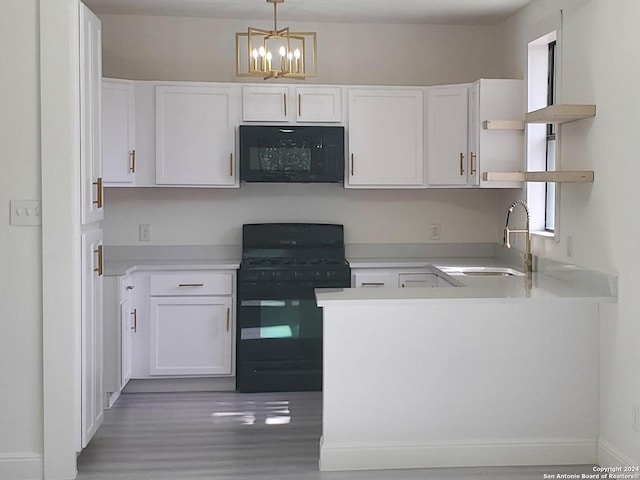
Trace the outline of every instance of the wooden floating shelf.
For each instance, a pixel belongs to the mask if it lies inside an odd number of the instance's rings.
[[[592,183],[594,180],[594,171],[543,171],[541,172],[483,172],[482,177],[483,181],[508,182],[536,182],[573,183]]]
[[[553,105],[537,110],[525,114],[525,123],[538,123],[543,124],[554,123],[559,124],[566,123],[587,118],[594,117],[596,113],[596,105],[574,105],[560,104],[558,105]]]
[[[486,120],[482,122],[483,129],[488,130],[524,130],[525,126],[525,122],[521,120]]]

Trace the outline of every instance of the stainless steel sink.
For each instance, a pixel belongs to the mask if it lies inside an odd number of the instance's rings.
[[[525,275],[523,273],[508,267],[446,267],[441,270],[450,275],[459,275],[485,277],[520,277]]]

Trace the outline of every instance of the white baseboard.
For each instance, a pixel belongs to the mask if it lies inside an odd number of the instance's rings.
[[[7,480],[41,480],[43,477],[43,455],[32,452],[25,452],[27,453],[0,454],[0,479]]]
[[[112,408],[115,403],[120,396],[120,392],[113,392],[107,394],[105,409],[109,409]]]
[[[597,458],[597,462],[600,467],[635,467],[640,466],[640,459],[634,460],[620,452],[610,443],[605,440],[598,440]]]
[[[382,446],[366,445],[359,446],[329,445],[321,439],[319,467],[321,471],[393,469],[408,468],[465,467],[493,466],[556,465],[591,464],[596,463],[597,443],[596,439],[544,439],[528,442],[517,441],[500,443],[478,442],[442,444],[408,445],[386,445]]]
[[[235,377],[224,377],[214,378],[199,377],[195,378],[161,378],[139,379],[131,379],[123,389],[123,393],[152,393],[175,392],[196,392],[219,391],[235,391]]]

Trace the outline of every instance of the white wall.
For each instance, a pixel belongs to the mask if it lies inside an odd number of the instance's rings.
[[[341,223],[345,225],[345,242],[350,243],[421,243],[429,241],[429,223],[441,224],[441,242],[499,242],[502,234],[505,208],[513,192],[491,192],[472,190],[414,190],[364,191],[347,190],[337,185],[245,185],[239,190],[183,189],[107,189],[105,200],[105,245],[145,245],[138,242],[138,225],[145,222],[152,225],[152,245],[177,245],[241,244],[241,224],[246,223],[280,221]]]
[[[640,123],[640,98],[637,94],[637,79],[640,75],[638,48],[640,36],[636,21],[640,16],[640,4],[635,0],[539,0],[504,24],[505,65],[504,72],[507,76],[524,76],[528,36],[543,19],[564,8],[564,27],[562,33],[562,83],[559,100],[564,103],[596,103],[596,118],[561,126],[560,166],[565,170],[592,169],[596,172],[594,185],[563,185],[561,189],[560,224],[560,242],[551,240],[537,244],[538,250],[546,256],[620,274],[618,306],[602,306],[601,311],[600,366],[601,396],[600,400],[601,432],[600,462],[604,464],[626,462],[632,465],[640,465],[640,433],[632,430],[632,402],[640,403],[640,297],[640,277],[637,270],[640,263],[640,224],[637,210],[640,198],[635,172],[637,168],[637,134]],[[566,238],[573,236],[573,257],[566,256]]]
[[[183,244],[240,243],[241,223],[264,221],[312,221],[344,223],[348,243],[421,242],[428,240],[428,223],[441,223],[442,241],[499,242],[504,214],[514,192],[443,190],[417,191],[351,191],[329,185],[243,185],[239,191],[170,189],[154,190],[107,190],[106,202],[105,241],[107,245],[134,245],[138,243],[138,223],[151,223],[154,244]],[[496,27],[454,26],[331,24],[288,24],[300,30],[318,31],[319,76],[305,83],[405,85],[426,85],[470,82],[482,77],[500,77],[499,31]],[[109,77],[154,80],[236,81],[234,61],[234,33],[259,24],[254,21],[112,15],[102,15],[104,75]]]
[[[280,25],[303,31],[316,31],[318,36],[318,76],[304,83],[403,85],[426,85],[470,82],[482,77],[490,78],[500,73],[500,60],[496,53],[499,47],[497,28],[488,26],[451,26],[288,23]],[[272,26],[269,22],[263,24],[254,20],[226,20],[198,18],[163,17],[114,15],[100,15],[103,28],[103,75],[113,77],[146,80],[239,81],[235,74],[235,32],[245,32],[248,26],[268,28]]]
[[[38,13],[36,0],[4,0],[0,17],[0,57],[2,65],[0,69],[0,107],[3,113],[0,129],[0,143],[2,150],[0,157],[0,263],[2,270],[0,277],[0,478],[10,478],[17,468],[32,468],[31,472],[38,472],[41,464],[42,444],[42,311],[41,227],[10,226],[9,203],[12,199],[40,200],[40,173]]]

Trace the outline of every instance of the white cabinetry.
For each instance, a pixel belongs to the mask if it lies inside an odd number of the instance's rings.
[[[477,168],[471,168],[468,156],[469,106],[469,86],[437,87],[427,90],[428,132],[428,184],[435,185],[461,186],[475,183],[477,176]]]
[[[233,374],[234,334],[234,294],[235,272],[193,271],[151,273],[149,277],[149,313],[147,319],[138,316],[138,324],[144,328],[148,325],[148,369],[141,377],[209,375],[229,376]],[[140,374],[140,367],[134,368]],[[136,351],[136,358],[141,358]]]
[[[132,353],[133,337],[137,330],[137,308],[138,302],[136,298],[136,274],[122,276],[109,276],[105,278],[104,285],[104,389],[106,395],[106,407],[111,407],[125,386],[132,376]]]
[[[294,121],[299,122],[327,122],[342,122],[342,110],[341,106],[342,92],[341,87],[325,87],[321,86],[313,87],[263,86],[244,86],[242,90],[242,119],[246,122],[275,122],[286,123]]]
[[[423,91],[416,89],[350,89],[348,93],[348,146],[348,187],[375,188],[422,187],[424,182],[423,173]]]
[[[80,343],[79,347],[80,365],[80,397],[79,424],[80,444],[83,449],[89,442],[103,421],[103,280],[103,259],[102,230],[99,222],[103,219],[103,199],[100,131],[101,31],[100,21],[84,4],[79,3],[79,33],[80,137],[80,229],[80,280],[81,294]]]
[[[81,306],[81,346],[81,441],[83,449],[103,422],[103,283],[102,279],[103,259],[102,230],[97,228],[81,234],[81,256],[82,260],[81,283],[82,287]]]
[[[135,186],[136,161],[135,140],[135,82],[122,80],[102,79],[102,116],[101,137],[104,186]]]
[[[235,122],[236,88],[229,87],[173,85],[173,86],[156,86],[156,185],[181,185],[231,187],[238,186],[236,173],[235,150]]]
[[[342,107],[341,109],[342,89],[339,87],[295,87],[296,117],[297,122],[342,122]]]
[[[354,288],[399,288],[422,287],[444,287],[453,286],[438,269],[427,266],[422,267],[405,267],[401,268],[397,267],[371,268],[352,268],[352,279],[351,286]]]
[[[188,297],[153,297],[150,302],[150,375],[222,375],[231,373],[231,297]]]
[[[524,135],[523,131],[524,103],[523,80],[482,79],[471,85],[456,85],[444,87],[432,87],[427,90],[427,143],[428,185],[448,187],[479,186],[485,188],[517,188],[523,185],[518,182],[488,182],[481,179],[481,171],[521,171],[524,166]]]
[[[102,220],[104,215],[103,202],[103,189],[100,132],[101,134],[100,121],[101,93],[100,89],[102,64],[101,53],[101,21],[81,2],[80,7],[80,128],[81,140],[80,144],[81,166],[80,170],[81,178],[81,223],[85,225]]]
[[[290,89],[286,86],[244,86],[242,89],[242,117],[243,121],[260,121],[287,122],[290,117],[290,109],[288,105],[289,98],[288,93]]]

